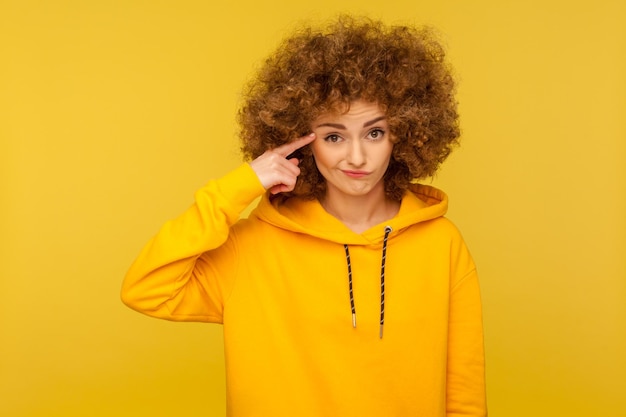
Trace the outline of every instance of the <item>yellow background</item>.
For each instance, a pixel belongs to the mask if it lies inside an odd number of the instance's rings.
[[[140,316],[121,305],[118,293],[124,273],[140,249],[161,224],[189,206],[196,188],[239,164],[235,117],[241,86],[280,38],[301,20],[329,18],[339,11],[368,14],[392,22],[435,25],[441,32],[458,75],[464,141],[433,182],[451,196],[450,218],[459,225],[479,265],[484,294],[489,412],[495,417],[626,416],[626,57],[626,3],[620,0],[442,1],[409,0],[223,1],[38,1],[0,0],[0,256],[0,416],[218,416],[224,414],[223,352],[220,326],[171,323]]]

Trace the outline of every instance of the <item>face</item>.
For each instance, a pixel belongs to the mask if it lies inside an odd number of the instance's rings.
[[[375,198],[384,198],[384,187],[383,178],[389,164],[393,146],[389,136],[389,130],[385,115],[374,102],[353,101],[349,110],[346,114],[337,114],[333,113],[323,114],[312,123],[312,129],[317,138],[311,145],[317,168],[326,180],[327,184],[327,192],[326,197],[339,196],[375,196]]]

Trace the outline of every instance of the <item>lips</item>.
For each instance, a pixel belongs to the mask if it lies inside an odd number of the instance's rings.
[[[343,173],[348,176],[352,178],[362,178],[370,174],[366,171],[352,170],[342,170]]]

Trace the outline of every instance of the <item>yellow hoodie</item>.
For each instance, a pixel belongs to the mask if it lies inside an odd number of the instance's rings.
[[[405,196],[396,217],[357,235],[328,213],[315,201],[264,197],[248,219],[239,219],[241,212],[265,191],[251,168],[246,163],[221,179],[212,181],[196,193],[196,202],[183,215],[165,224],[132,265],[123,283],[122,300],[130,307],[148,315],[169,320],[223,323],[226,362],[228,415],[235,417],[404,416],[441,417],[486,415],[483,344],[480,295],[475,266],[457,229],[444,217],[447,207],[446,194],[432,187],[417,184]]]

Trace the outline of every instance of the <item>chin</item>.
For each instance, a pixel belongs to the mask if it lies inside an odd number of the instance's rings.
[[[349,190],[342,190],[343,194],[349,195],[355,197],[362,197],[371,194],[372,190],[373,189],[369,187],[365,189],[353,190],[355,189]]]

